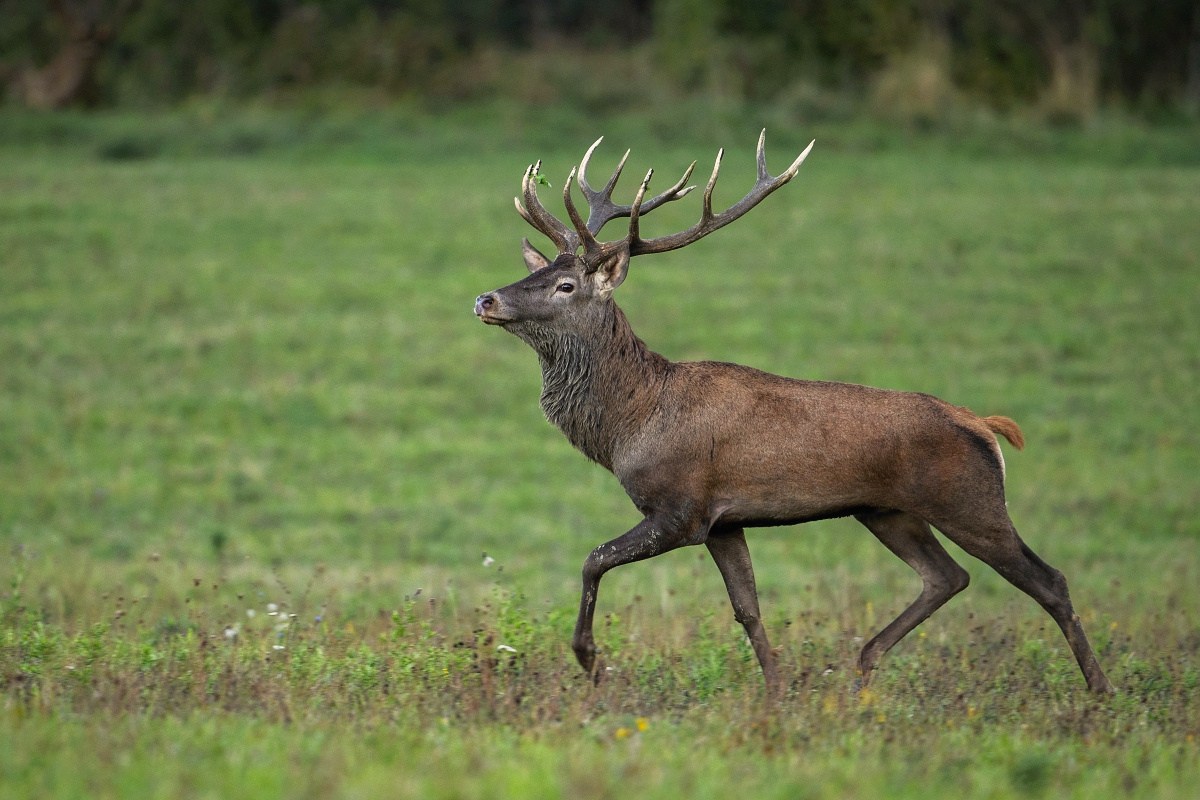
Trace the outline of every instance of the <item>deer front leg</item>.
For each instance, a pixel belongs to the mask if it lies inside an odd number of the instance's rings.
[[[742,624],[758,659],[765,679],[768,699],[777,700],[783,696],[783,686],[779,676],[775,657],[762,624],[753,569],[743,530],[739,529],[720,533],[712,532],[705,543],[723,577],[737,621]]]
[[[684,537],[667,534],[661,526],[647,518],[623,535],[599,546],[591,552],[585,561],[582,574],[583,579],[580,610],[573,637],[572,647],[581,666],[590,675],[595,676],[597,650],[595,646],[592,630],[594,613],[600,579],[608,571],[615,567],[655,556],[691,542]]]

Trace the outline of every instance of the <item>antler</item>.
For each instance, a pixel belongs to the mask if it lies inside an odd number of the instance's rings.
[[[704,192],[701,218],[696,224],[682,232],[646,240],[640,237],[639,223],[641,202],[653,173],[653,169],[648,172],[634,200],[628,239],[630,256],[664,252],[688,245],[741,217],[771,193],[792,179],[815,144],[814,139],[786,170],[774,178],[767,172],[765,152],[765,128],[759,136],[756,155],[757,163],[757,180],[749,192],[739,201],[718,214],[714,214],[712,208],[712,194],[717,181],[724,150],[718,150],[713,170]]]
[[[647,172],[631,205],[614,204],[611,196],[629,155],[627,150],[602,190],[595,190],[585,177],[591,156],[604,137],[597,139],[586,152],[578,169],[572,169],[564,185],[563,200],[574,230],[570,229],[546,210],[537,197],[536,187],[540,161],[527,168],[522,182],[523,206],[520,199],[514,199],[518,213],[531,225],[553,241],[560,254],[577,252],[582,244],[587,262],[595,263],[627,247],[630,256],[670,251],[685,246],[732,222],[746,213],[772,192],[792,179],[814,145],[815,139],[782,174],[772,177],[765,166],[765,128],[760,135],[757,148],[757,180],[749,192],[739,201],[718,214],[712,211],[712,196],[723,156],[723,149],[718,151],[712,172],[704,192],[701,218],[695,225],[679,233],[643,240],[640,235],[640,218],[665,203],[682,198],[695,187],[686,185],[697,163],[693,161],[678,181],[667,190],[647,200],[645,196],[654,170]],[[631,217],[627,238],[603,243],[595,237],[607,222],[625,216]],[[571,183],[576,180],[588,203],[588,217],[585,221],[574,204],[571,192]]]
[[[522,182],[523,206],[520,198],[513,198],[517,211],[527,222],[554,242],[559,253],[575,253],[582,244],[590,261],[605,256],[624,245],[624,240],[601,244],[594,236],[612,219],[631,216],[634,210],[634,206],[614,204],[611,196],[629,155],[628,149],[602,190],[595,190],[587,180],[586,172],[591,156],[604,137],[599,137],[587,150],[578,168],[573,168],[564,184],[563,201],[575,230],[570,229],[546,210],[537,196],[536,189],[541,162],[528,166]],[[660,194],[642,203],[639,213],[644,214],[670,201],[682,198],[695,187],[684,187],[697,164],[693,161],[674,185]],[[584,221],[575,206],[571,192],[572,181],[576,181],[588,204],[588,219]]]
[[[564,201],[577,229],[586,230],[592,237],[583,236],[586,244],[589,238],[595,243],[594,237],[607,222],[619,217],[633,216],[634,205],[617,205],[612,202],[611,195],[630,153],[628,149],[604,187],[598,191],[592,188],[586,177],[586,170],[592,154],[604,137],[599,137],[586,152],[578,171],[578,184],[588,203],[589,215],[586,225],[580,225],[569,191],[564,191]],[[646,213],[670,201],[680,199],[696,187],[684,186],[690,178],[697,162],[693,161],[674,185],[662,193],[641,204],[640,213]]]
[[[565,225],[548,212],[541,203],[536,194],[536,184],[541,164],[540,160],[527,168],[522,181],[522,193],[525,201],[523,206],[520,198],[514,198],[514,203],[518,212],[529,224],[549,238],[556,246],[559,253],[574,253],[580,244],[578,234],[567,229]]]

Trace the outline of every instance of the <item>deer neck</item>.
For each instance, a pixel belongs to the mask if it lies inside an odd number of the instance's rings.
[[[614,453],[621,443],[637,431],[655,407],[668,364],[666,359],[650,350],[634,333],[624,313],[614,303],[607,306],[597,325],[588,326],[586,330],[565,332],[542,329],[523,336],[539,355],[543,381],[541,405],[549,421],[556,425],[578,449],[590,458],[611,470]]]

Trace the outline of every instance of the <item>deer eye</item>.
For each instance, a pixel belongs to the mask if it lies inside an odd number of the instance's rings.
[[[568,294],[574,291],[575,287],[573,283],[567,282],[563,282],[557,286],[556,291],[564,294]]]

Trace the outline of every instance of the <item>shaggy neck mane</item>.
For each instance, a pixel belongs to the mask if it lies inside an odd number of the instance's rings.
[[[669,362],[652,351],[636,336],[623,312],[613,303],[608,303],[598,324],[581,331],[558,331],[535,325],[527,325],[513,331],[530,345],[538,354],[542,370],[541,406],[548,420],[557,426],[577,448],[590,458],[611,470],[614,451],[621,441],[635,432],[653,410]]]

